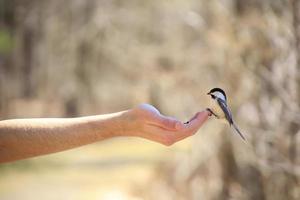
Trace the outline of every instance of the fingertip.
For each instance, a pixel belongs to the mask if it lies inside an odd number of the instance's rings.
[[[203,111],[206,115],[211,116],[211,114],[212,114],[210,110],[207,109]]]
[[[213,113],[211,109],[210,108],[206,108],[206,110],[209,114],[207,115],[212,116],[213,114]]]
[[[202,125],[209,117],[209,112],[205,111],[200,111],[202,112],[198,112],[196,115],[195,124]]]
[[[196,115],[198,120],[199,119],[207,119],[210,115],[211,114],[208,110],[204,110],[205,111],[198,112]]]

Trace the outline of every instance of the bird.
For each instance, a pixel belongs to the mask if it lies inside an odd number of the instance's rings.
[[[218,119],[223,119],[227,121],[229,123],[230,127],[233,126],[234,128],[243,140],[246,141],[246,140],[243,134],[242,134],[233,120],[232,114],[227,104],[227,98],[226,94],[223,89],[219,88],[213,88],[206,94],[211,96],[210,107],[206,109]]]

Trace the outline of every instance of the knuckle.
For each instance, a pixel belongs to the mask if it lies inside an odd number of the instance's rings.
[[[195,135],[196,131],[188,131],[186,135],[189,136]]]
[[[169,141],[165,141],[162,143],[166,146],[171,146],[173,144]]]
[[[168,126],[168,122],[169,123],[167,119],[162,119],[161,123],[166,126],[167,124]]]
[[[170,120],[169,119],[165,119],[164,122],[163,122],[166,127],[173,128],[174,127],[174,123]]]

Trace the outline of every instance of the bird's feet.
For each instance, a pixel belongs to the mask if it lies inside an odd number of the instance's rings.
[[[219,117],[209,108],[206,108],[206,110],[210,112],[210,116],[213,115],[217,118]]]

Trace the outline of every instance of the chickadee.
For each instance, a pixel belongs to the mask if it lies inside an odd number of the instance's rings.
[[[230,126],[233,125],[234,128],[242,138],[244,141],[245,139],[245,138],[236,125],[233,120],[232,115],[228,107],[227,102],[227,98],[225,93],[222,89],[218,88],[213,88],[206,94],[209,95],[210,95],[212,99],[211,103],[211,107],[206,110],[210,111],[216,118],[220,119],[224,119],[227,120]]]

